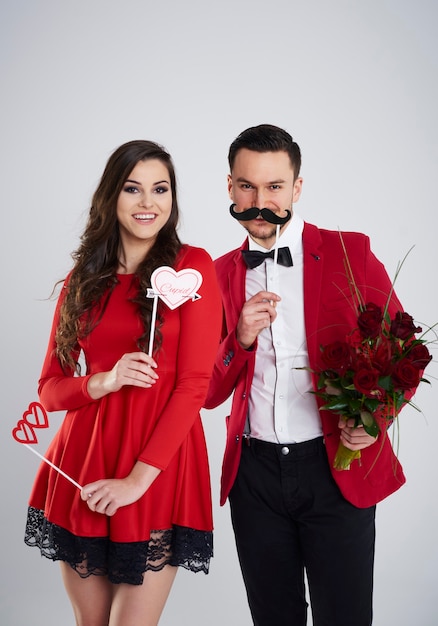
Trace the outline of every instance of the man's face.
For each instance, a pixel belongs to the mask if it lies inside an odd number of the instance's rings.
[[[228,178],[228,189],[231,200],[236,204],[235,211],[240,212],[252,207],[267,208],[284,218],[286,209],[292,211],[292,206],[300,197],[302,186],[302,178],[294,179],[294,172],[288,155],[285,151],[261,153],[246,149],[241,149],[236,156],[232,171]],[[275,243],[276,227],[260,217],[241,223],[255,242],[268,249]],[[287,228],[286,223],[281,229]]]

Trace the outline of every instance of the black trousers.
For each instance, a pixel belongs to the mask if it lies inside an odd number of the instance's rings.
[[[237,478],[230,494],[231,513],[238,554],[254,626],[304,626],[307,622],[307,604],[305,592],[304,571],[307,575],[314,626],[370,626],[372,622],[372,598],[375,532],[375,506],[365,509],[356,508],[344,499],[331,475],[322,437],[301,444],[277,445],[251,439],[249,445],[243,442],[242,456]]]

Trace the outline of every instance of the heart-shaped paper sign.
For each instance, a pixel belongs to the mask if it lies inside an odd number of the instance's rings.
[[[194,299],[200,296],[196,293],[198,288],[201,286],[203,278],[199,271],[189,268],[183,269],[177,272],[173,268],[166,266],[155,269],[151,277],[151,284],[154,291],[166,304],[171,310],[175,309],[190,299]]]

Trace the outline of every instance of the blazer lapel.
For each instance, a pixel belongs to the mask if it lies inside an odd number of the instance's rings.
[[[236,323],[239,317],[245,301],[245,292],[246,266],[242,257],[241,251],[248,248],[248,242],[246,239],[242,246],[236,250],[230,260],[230,266],[228,274],[228,304],[230,308],[229,312],[234,324]]]
[[[309,355],[310,363],[315,361],[319,347],[317,344],[318,324],[320,305],[321,285],[324,263],[324,255],[322,251],[322,240],[318,228],[305,222],[303,234],[304,276],[304,311],[307,341],[307,346]]]

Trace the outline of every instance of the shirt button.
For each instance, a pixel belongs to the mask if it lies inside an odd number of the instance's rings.
[[[289,448],[290,447],[285,446],[281,448],[281,452],[284,456],[288,455],[290,451]]]

